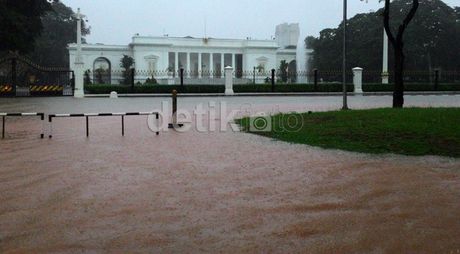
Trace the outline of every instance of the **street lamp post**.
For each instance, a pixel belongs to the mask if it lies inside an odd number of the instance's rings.
[[[79,7],[77,13],[73,16],[76,18],[77,24],[77,48],[74,65],[75,79],[74,97],[79,98],[83,98],[84,96],[84,90],[83,69],[84,65],[82,57],[82,35],[81,30],[82,24],[82,20],[85,16],[80,12],[80,8]]]
[[[347,0],[344,0],[343,5],[343,66],[342,75],[343,83],[343,105],[342,110],[348,110],[347,92],[346,77],[346,71],[347,65],[346,67],[347,47]]]
[[[389,78],[388,59],[388,45],[389,47],[388,37],[384,28],[383,43],[383,61],[382,66],[383,64],[382,73],[382,84],[389,84]]]

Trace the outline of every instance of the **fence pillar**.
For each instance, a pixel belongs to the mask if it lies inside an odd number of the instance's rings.
[[[362,85],[362,78],[363,68],[357,67],[356,67],[352,69],[353,71],[353,76],[354,92],[357,94],[363,94]]]
[[[174,72],[170,71],[168,71],[168,85],[175,85],[175,81]]]
[[[83,74],[84,76],[83,69],[83,64],[77,63],[76,62],[74,70],[75,74],[75,80],[74,97],[77,98],[83,98],[84,96],[84,83]]]
[[[226,67],[225,68],[225,95],[229,96],[234,95],[233,84],[233,67],[228,66]]]

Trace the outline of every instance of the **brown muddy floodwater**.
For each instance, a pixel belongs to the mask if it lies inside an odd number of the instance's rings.
[[[147,127],[146,117],[131,117],[126,119],[126,137],[120,137],[120,118],[91,118],[91,137],[85,138],[84,119],[54,119],[54,139],[39,140],[40,121],[32,118],[7,120],[7,139],[0,141],[0,253],[460,253],[460,160],[440,157],[411,157],[392,155],[368,155],[289,144],[239,132],[222,132],[202,133],[195,130],[186,133],[168,132],[156,137]],[[26,99],[0,99],[0,111],[42,111],[48,113],[71,113],[147,111],[160,107],[161,98],[106,99],[28,98]],[[231,109],[244,107],[250,111],[272,110],[273,105],[279,105],[276,110],[285,111],[329,110],[339,108],[341,99],[337,97],[278,97],[246,98],[180,98],[180,108],[188,109],[211,100],[226,101]],[[411,106],[460,106],[460,96],[407,96],[407,104]],[[391,97],[352,97],[350,103],[353,108],[381,107],[391,105]]]

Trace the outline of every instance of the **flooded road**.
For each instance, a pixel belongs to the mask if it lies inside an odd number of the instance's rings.
[[[460,160],[440,157],[412,157],[393,155],[368,155],[289,144],[240,132],[166,132],[157,137],[148,129],[146,117],[133,117],[126,120],[126,137],[121,136],[120,118],[91,119],[91,137],[85,138],[84,119],[56,119],[53,126],[54,139],[39,140],[41,121],[32,118],[7,120],[7,139],[0,141],[0,253],[96,253],[105,252],[180,253],[460,253]],[[0,99],[0,112],[84,113],[107,112],[148,111],[161,108],[162,98],[99,99],[45,98]],[[320,111],[340,108],[341,97],[236,97],[232,98],[180,98],[179,108],[191,110],[198,104],[225,101],[229,109],[244,109],[252,114],[261,111]],[[435,106],[460,107],[460,96],[407,96],[407,106]],[[391,97],[352,97],[349,104],[353,109],[391,106]]]

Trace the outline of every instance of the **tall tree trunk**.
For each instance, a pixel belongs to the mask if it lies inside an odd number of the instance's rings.
[[[414,17],[416,13],[419,6],[419,0],[411,0],[413,1],[411,9],[405,18],[402,24],[400,24],[396,38],[392,33],[389,22],[390,18],[390,0],[385,0],[384,20],[384,24],[385,30],[392,45],[394,49],[395,53],[394,74],[395,72],[395,84],[393,96],[393,108],[402,108],[404,104],[404,61],[405,63],[404,49],[403,36],[406,29]]]
[[[402,108],[404,104],[404,55],[402,45],[401,47],[397,47],[395,50],[395,83],[393,97],[393,108]]]

